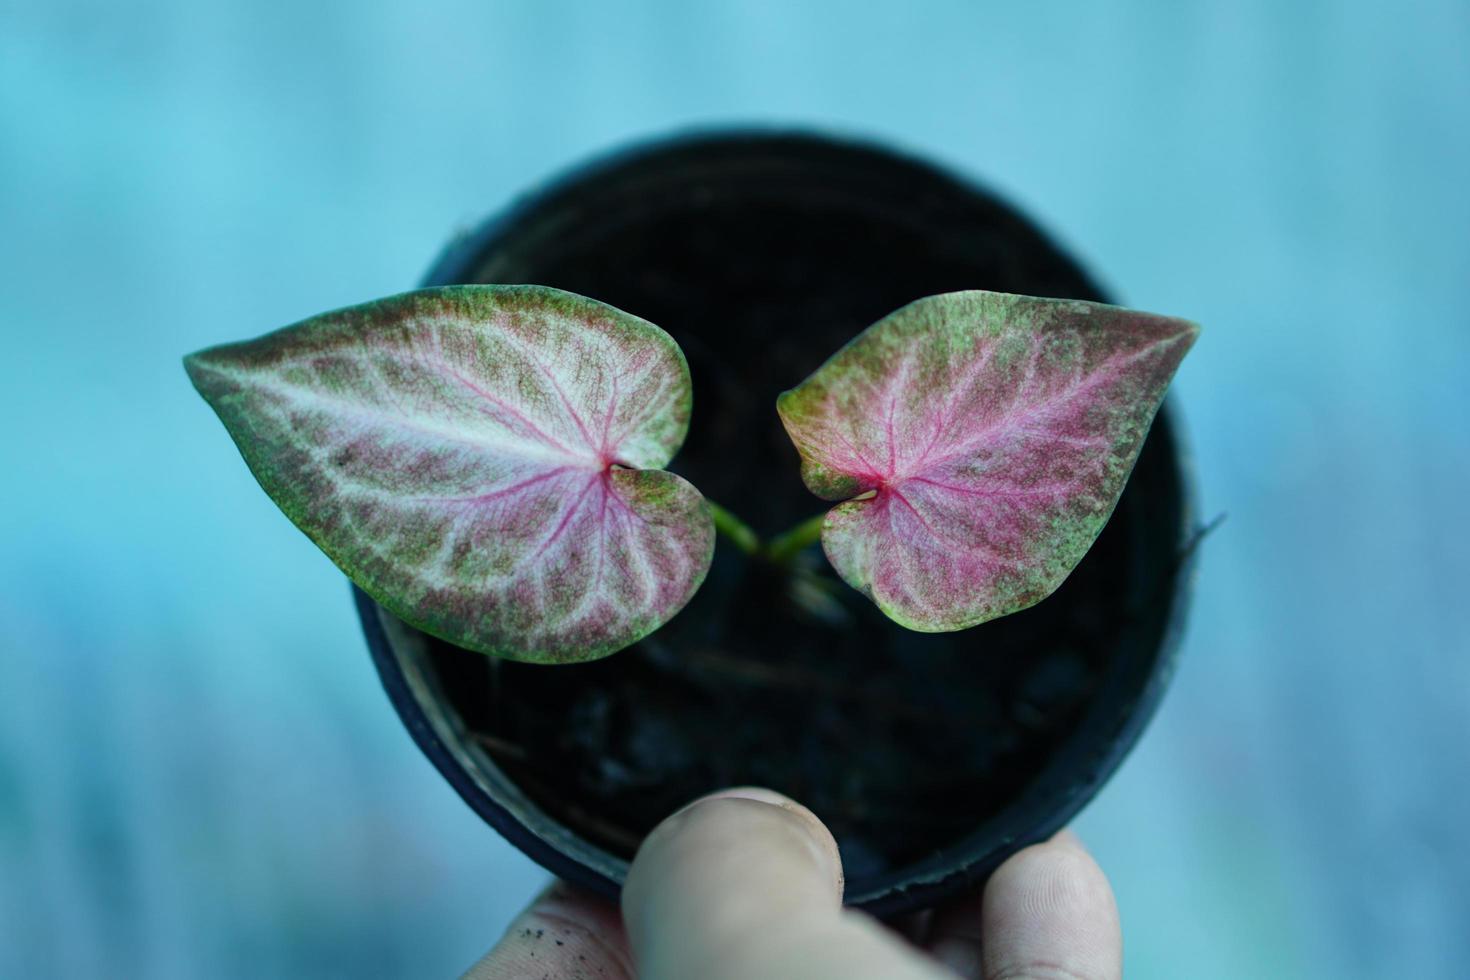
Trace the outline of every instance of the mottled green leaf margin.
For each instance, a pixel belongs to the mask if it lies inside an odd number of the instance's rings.
[[[1090,548],[1115,506],[1171,378],[1199,330],[1190,322],[1098,304],[971,291],[922,298],[869,327],[799,386],[778,398],[778,411],[802,458],[803,479],[818,497],[844,501],[827,514],[821,534],[826,555],[845,581],[871,597],[889,617],[921,632],[959,630],[1031,606],[1055,590]]]
[[[533,662],[580,662],[613,653],[649,634],[680,610],[702,582],[712,557],[714,534],[709,508],[699,493],[680,477],[662,470],[686,437],[692,399],[687,363],[674,340],[650,323],[585,297],[537,286],[456,286],[413,292],[322,315],[252,341],[212,348],[184,359],[193,384],[220,416],[260,484],[288,516],[368,594],[409,624],[471,650]]]

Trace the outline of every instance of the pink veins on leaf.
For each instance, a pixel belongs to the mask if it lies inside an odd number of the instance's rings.
[[[824,547],[836,570],[899,622],[921,630],[958,629],[1022,608],[1049,594],[1086,552],[1116,502],[1161,398],[1198,329],[1185,321],[1087,303],[968,291],[920,299],[867,329],[777,403],[782,418],[803,459],[803,477],[818,496],[845,501],[830,513],[823,532]]]
[[[662,470],[684,440],[691,400],[687,365],[672,338],[651,324],[593,300],[542,287],[466,286],[420,291],[317,317],[256,340],[202,351],[185,362],[196,386],[215,408],[263,486],[284,510],[358,585],[407,623],[468,648],[524,660],[555,662],[592,659],[633,643],[681,609],[704,576],[713,548],[713,525],[701,496],[683,480]]]

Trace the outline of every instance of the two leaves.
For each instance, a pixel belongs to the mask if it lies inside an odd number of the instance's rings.
[[[286,514],[362,588],[404,621],[459,645],[513,659],[559,662],[594,659],[632,644],[671,618],[699,588],[713,555],[714,530],[709,506],[691,485],[664,469],[686,434],[692,398],[687,364],[672,337],[645,321],[584,297],[534,286],[461,286],[419,291],[317,317],[254,341],[209,349],[185,359],[190,377],[226,425],[258,480]],[[957,630],[1029,605],[1050,594],[1085,553],[1112,510],[1171,376],[1197,332],[1191,323],[1092,304],[967,291],[919,300],[873,325],[777,404],[802,458],[803,476],[813,493],[840,502],[825,518],[822,544],[838,573],[901,624],[920,630]]]

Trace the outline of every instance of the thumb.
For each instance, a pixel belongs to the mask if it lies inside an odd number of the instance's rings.
[[[952,976],[908,948],[866,915],[841,910],[842,872],[835,839],[809,810],[778,794],[760,789],[737,789],[700,799],[672,816],[650,834],[635,857],[622,895],[623,914],[635,960],[643,980],[699,977],[714,980],[749,980],[782,977],[909,980]]]

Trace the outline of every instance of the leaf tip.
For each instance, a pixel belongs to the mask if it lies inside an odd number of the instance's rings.
[[[796,395],[796,389],[788,389],[779,393],[776,398],[775,405],[778,414],[784,421],[788,416],[792,402]]]
[[[208,400],[215,385],[211,382],[219,376],[220,370],[215,353],[218,348],[207,348],[184,355],[182,365],[193,386],[199,394]]]
[[[1188,345],[1192,346],[1202,332],[1202,326],[1197,322],[1181,318],[1170,318],[1176,329],[1176,336],[1187,341]]]
[[[203,356],[205,352],[201,350],[186,354],[182,357],[181,362],[187,374],[193,379],[201,369],[203,365]]]

